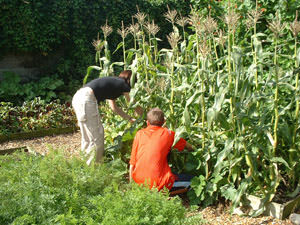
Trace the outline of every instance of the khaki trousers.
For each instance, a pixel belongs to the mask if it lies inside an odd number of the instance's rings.
[[[95,163],[99,163],[102,159],[104,151],[104,129],[100,119],[100,116],[98,110],[98,104],[92,89],[88,87],[85,87],[78,90],[74,96],[72,100],[72,105],[74,109],[78,122],[80,128],[81,136],[81,148],[87,160],[86,162],[89,166],[95,157]]]

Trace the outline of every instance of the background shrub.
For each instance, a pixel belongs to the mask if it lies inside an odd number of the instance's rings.
[[[104,25],[107,19],[108,24],[113,27],[114,31],[109,37],[109,46],[112,53],[121,41],[121,38],[117,31],[123,21],[126,26],[132,22],[132,18],[137,12],[137,8],[148,15],[149,20],[155,19],[155,23],[159,25],[160,30],[157,35],[162,41],[158,42],[160,48],[168,46],[166,35],[172,31],[172,27],[165,19],[164,15],[169,5],[170,9],[176,9],[183,17],[189,14],[191,6],[205,15],[209,13],[215,18],[220,18],[225,14],[227,7],[227,1],[195,0],[180,1],[178,0],[141,0],[107,1],[104,0],[89,2],[82,0],[74,0],[72,1],[62,0],[51,2],[43,0],[32,1],[32,0],[23,1],[13,0],[0,0],[1,5],[0,12],[1,16],[0,21],[0,45],[1,51],[0,58],[4,56],[8,53],[18,53],[16,54],[28,53],[34,57],[33,64],[27,66],[38,67],[41,72],[41,76],[47,76],[56,74],[62,79],[65,84],[75,80],[81,81],[86,71],[87,66],[94,64],[94,50],[91,42],[99,36],[101,40],[103,37],[100,27]],[[263,32],[266,28],[267,20],[272,20],[277,10],[286,21],[293,20],[295,11],[298,5],[296,0],[282,0],[278,1],[268,0],[259,0],[258,3],[260,8],[264,10],[264,17],[261,23],[258,24],[257,32]],[[245,18],[250,9],[255,9],[255,1],[247,0],[242,2],[231,0],[232,5],[238,4],[238,9]],[[120,49],[112,55],[112,61],[122,61],[122,54]],[[240,36],[244,36],[245,28],[243,26],[237,31]],[[75,88],[74,85],[64,87],[73,94]],[[128,35],[126,42],[129,46],[133,42]]]
[[[92,64],[94,59],[94,54],[91,42],[97,38],[97,33],[100,32],[100,26],[104,25],[106,20],[114,28],[114,32],[110,37],[111,48],[114,49],[121,40],[116,31],[120,26],[122,20],[126,24],[130,23],[133,15],[137,13],[137,4],[140,11],[149,14],[150,19],[154,19],[160,22],[163,37],[172,27],[167,28],[167,25],[163,18],[163,14],[166,10],[167,4],[183,12],[189,7],[189,1],[183,1],[172,0],[164,1],[144,1],[140,0],[112,1],[106,1],[104,0],[89,2],[82,0],[67,1],[63,0],[52,2],[41,0],[34,1],[0,0],[1,5],[0,12],[1,16],[0,21],[0,46],[2,53],[0,57],[5,55],[5,53],[20,52],[28,52],[35,55],[36,60],[51,58],[56,58],[55,63],[47,68],[47,73],[58,73],[67,81],[76,78],[81,78],[84,73],[87,66]],[[119,55],[117,52],[113,58],[118,59]],[[44,67],[47,65],[40,64]],[[36,66],[40,66],[38,62]]]

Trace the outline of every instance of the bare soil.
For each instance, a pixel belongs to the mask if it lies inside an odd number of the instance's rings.
[[[39,153],[44,155],[48,153],[51,149],[63,149],[67,151],[72,155],[78,155],[80,150],[80,141],[81,137],[79,131],[74,133],[55,136],[47,136],[45,137],[26,140],[18,140],[6,142],[0,144],[0,150],[1,150],[26,146],[31,149]],[[206,222],[206,224],[213,225],[221,225],[219,224],[228,225],[258,225],[262,224],[269,225],[291,225],[293,224],[289,219],[281,220],[272,217],[262,216],[255,218],[247,217],[243,217],[236,215],[230,214],[229,207],[221,203],[216,206],[212,206],[204,208],[200,208],[196,213],[201,213],[203,218]],[[184,201],[183,204],[187,206],[188,202]],[[300,211],[296,212],[300,214]],[[187,216],[193,216],[191,214]]]

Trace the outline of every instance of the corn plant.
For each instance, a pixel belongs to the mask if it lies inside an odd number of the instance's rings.
[[[102,42],[99,38],[99,34],[98,33],[98,38],[92,42],[92,44],[95,48],[96,52],[95,56],[95,60],[96,64],[100,64],[98,65],[89,66],[87,69],[87,73],[83,79],[83,83],[84,85],[87,81],[92,71],[95,70],[99,71],[99,77],[106,76],[107,76],[113,73],[113,65],[115,65],[111,63],[111,56],[107,40],[107,37],[112,33],[113,29],[108,25],[106,20],[106,24],[104,26],[100,26],[103,33],[103,37],[104,39]],[[101,56],[102,50],[104,47],[104,56]]]
[[[175,142],[180,136],[189,140],[196,148],[192,154],[172,155],[172,165],[176,170],[193,173],[196,177],[192,181],[193,190],[189,193],[192,203],[209,205],[221,197],[231,200],[236,207],[245,194],[254,194],[263,198],[266,203],[278,198],[281,189],[285,189],[293,195],[297,194],[299,180],[296,176],[300,167],[295,158],[299,157],[299,97],[298,70],[300,59],[300,52],[298,46],[299,23],[297,19],[289,25],[293,37],[285,41],[288,32],[285,25],[276,14],[264,32],[257,32],[256,25],[264,16],[256,0],[254,9],[249,11],[247,18],[240,18],[239,7],[228,1],[227,11],[222,18],[214,18],[209,11],[208,15],[200,14],[193,8],[187,20],[174,10],[168,9],[165,16],[173,30],[167,37],[170,47],[157,50],[156,35],[159,29],[153,20],[146,21],[147,16],[140,12],[133,16],[133,21],[129,29],[134,39],[134,46],[122,51],[128,54],[126,61],[127,68],[131,68],[139,79],[131,93],[132,100],[147,110],[153,107],[160,107],[165,113],[167,126],[176,131]],[[293,52],[287,47],[290,40],[294,42]],[[190,25],[188,33],[184,28],[188,21]],[[256,214],[263,212],[263,206]],[[181,27],[182,31],[177,28],[176,23]]]

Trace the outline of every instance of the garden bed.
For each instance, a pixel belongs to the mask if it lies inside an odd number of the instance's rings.
[[[44,154],[48,153],[49,149],[54,148],[54,149],[63,148],[71,154],[76,156],[79,152],[80,148],[80,132],[77,131],[73,133],[53,136],[47,136],[33,139],[29,140],[18,140],[8,141],[0,145],[0,149],[9,148],[15,148],[20,147],[25,145],[28,146],[35,151]],[[269,216],[262,216],[255,218],[248,217],[246,216],[242,217],[237,215],[230,214],[230,210],[228,205],[221,203],[217,205],[204,208],[199,208],[198,212],[202,215],[206,222],[206,224],[217,225],[221,224],[225,225],[238,224],[269,224],[288,225],[292,225],[289,219],[282,220]],[[182,203],[187,207],[189,207],[189,204],[187,200]]]
[[[25,101],[22,106],[15,106],[9,102],[0,102],[0,143],[6,141],[17,139],[22,139],[39,137],[47,135],[58,134],[68,132],[72,132],[76,129],[75,125],[76,123],[76,119],[72,107],[70,107],[70,103],[61,104],[59,100],[54,101],[50,103],[47,103],[39,98],[35,98],[34,100],[30,101]]]
[[[0,144],[0,149],[21,148],[19,147],[25,146],[43,155],[48,153],[51,148],[55,149],[57,148],[64,149],[68,152],[73,155],[78,155],[79,153],[81,143],[80,142],[81,138],[80,136],[80,132],[75,132],[71,133],[67,133],[59,135],[53,135],[47,136],[28,139],[16,140],[7,141]]]
[[[2,143],[8,141],[15,140],[26,139],[42,137],[46,136],[63,134],[67,133],[71,133],[75,132],[78,128],[74,126],[74,127],[55,128],[46,129],[34,131],[26,132],[14,133],[10,134],[6,134],[0,135],[0,143]]]
[[[75,132],[78,128],[74,126],[75,127],[73,127],[53,128],[41,130],[32,131],[28,132],[23,132],[11,134],[4,134],[0,135],[0,143],[2,143],[6,141],[16,140],[25,139],[35,138],[47,136],[54,135],[62,134],[71,133]]]

